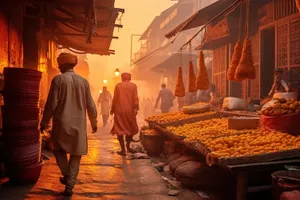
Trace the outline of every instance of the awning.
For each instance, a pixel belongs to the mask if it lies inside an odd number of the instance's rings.
[[[220,21],[220,22],[213,26],[214,25],[209,25],[206,29],[206,31],[203,38],[201,44],[195,49],[198,50],[212,50],[218,48],[218,47],[223,45],[229,43],[232,38],[234,40],[236,36],[236,33],[231,33],[233,32],[230,28],[230,22],[228,17],[225,18]]]
[[[190,60],[190,55],[188,54],[184,54],[176,53],[170,56],[165,60],[151,69],[151,71],[153,71],[159,73],[169,73],[176,72],[178,71],[178,67],[180,67],[181,61],[183,66],[181,66],[184,73],[188,71],[188,64]],[[197,71],[196,66],[197,57],[196,55],[192,55],[192,61],[194,65],[195,71]]]
[[[165,35],[168,38],[170,38],[185,30],[191,29],[194,28],[201,26],[205,24],[211,19],[228,7],[236,0],[220,0],[198,11],[193,15],[185,21],[183,22],[174,29]]]
[[[125,10],[114,8],[115,0],[54,0],[50,1],[44,0],[25,0],[39,4],[45,5],[46,13],[43,17],[45,20],[45,25],[47,37],[57,42],[62,48],[66,48],[76,53],[87,53],[105,55],[114,54],[114,51],[109,49],[111,44],[112,39],[117,39],[117,37],[113,37],[113,32],[115,27],[123,27],[115,23],[119,13]]]

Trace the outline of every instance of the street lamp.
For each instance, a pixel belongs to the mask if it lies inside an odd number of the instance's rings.
[[[102,81],[104,82],[102,83],[107,84],[108,81],[106,79]]]
[[[117,78],[120,74],[120,72],[118,68],[115,70],[115,74]]]

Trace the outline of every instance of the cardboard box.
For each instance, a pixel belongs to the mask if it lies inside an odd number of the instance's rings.
[[[233,130],[253,129],[257,129],[259,127],[260,123],[260,118],[258,117],[232,117],[228,119],[228,129]]]

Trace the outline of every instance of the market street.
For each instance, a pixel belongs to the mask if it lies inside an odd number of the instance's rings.
[[[94,199],[113,200],[162,200],[173,200],[177,198],[168,197],[168,190],[162,180],[160,175],[152,165],[150,160],[130,160],[123,158],[115,153],[119,148],[118,141],[109,134],[110,127],[98,130],[96,135],[89,134],[89,154],[83,158],[77,184],[75,187],[75,193],[71,199],[76,200]],[[37,184],[33,186],[11,186],[5,183],[0,186],[0,199],[3,200],[37,200],[46,199],[48,200],[65,199],[57,194],[64,190],[64,186],[60,184],[58,179],[61,175],[53,157],[51,157],[51,160],[47,161],[43,168],[41,176]]]

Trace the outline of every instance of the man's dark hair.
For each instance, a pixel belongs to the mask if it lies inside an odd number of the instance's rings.
[[[73,64],[67,63],[68,64],[64,64],[60,65],[61,68],[68,69],[73,69],[76,65],[77,64]]]
[[[166,88],[166,84],[163,83],[161,86],[162,88]]]

